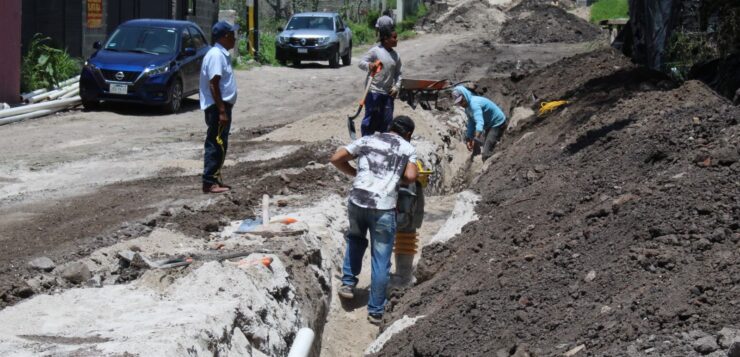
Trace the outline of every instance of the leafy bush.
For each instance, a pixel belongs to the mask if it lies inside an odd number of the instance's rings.
[[[259,43],[260,49],[257,54],[256,58],[249,54],[248,45],[248,39],[246,33],[239,39],[239,43],[237,44],[241,60],[246,61],[253,59],[257,62],[264,65],[277,65],[279,64],[276,58],[276,52],[275,45],[276,35],[268,32],[260,33],[260,39]],[[235,63],[239,62],[235,59],[233,59]]]
[[[276,58],[276,48],[275,43],[276,39],[276,35],[272,33],[266,33],[262,32],[264,33],[260,33],[260,50],[256,59],[259,62],[263,64],[278,65],[278,62]]]
[[[718,49],[712,43],[708,33],[696,33],[676,32],[672,35],[666,50],[666,60],[665,67],[670,70],[673,75],[680,78],[685,78],[688,72],[695,64],[710,60],[719,57]]]
[[[629,18],[628,9],[628,0],[599,0],[591,6],[591,23],[597,23],[602,20],[621,18]]]
[[[21,75],[21,88],[22,92],[26,92],[44,88],[51,88],[55,86],[60,82],[79,74],[81,69],[81,65],[80,60],[71,57],[66,51],[54,48],[47,44],[51,38],[44,37],[40,34],[35,34],[31,42],[29,49],[26,55],[22,58]]]
[[[381,12],[374,10],[372,10],[368,12],[366,20],[367,20],[367,26],[370,28],[374,28],[378,18],[381,16]]]
[[[374,25],[374,21],[372,27],[366,24],[361,23],[347,22],[347,24],[350,28],[352,32],[353,45],[356,46],[360,45],[373,43],[377,41]]]

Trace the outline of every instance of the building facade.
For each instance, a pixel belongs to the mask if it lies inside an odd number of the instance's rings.
[[[199,25],[209,37],[211,25],[217,21],[219,4],[219,0],[22,0],[22,24],[21,39],[23,52],[27,50],[31,40],[35,34],[39,33],[46,37],[50,37],[54,46],[66,49],[69,54],[76,57],[87,57],[94,51],[93,44],[97,41],[103,42],[115,29],[120,24],[128,20],[140,18],[155,18],[189,20]]]
[[[1,0],[2,8],[0,12],[0,43],[3,44],[3,52],[0,56],[0,103],[16,103],[19,99],[20,84],[21,52],[21,0]]]

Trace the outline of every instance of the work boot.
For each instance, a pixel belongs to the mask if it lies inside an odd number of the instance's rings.
[[[227,187],[221,186],[217,184],[215,184],[203,183],[202,189],[203,193],[207,193],[205,194],[211,193],[218,194],[228,192],[230,189]]]
[[[353,299],[354,295],[353,290],[354,290],[354,286],[350,285],[342,285],[338,290],[338,294],[340,298],[349,299]]]
[[[367,318],[370,323],[374,325],[379,325],[382,321],[383,314],[382,316],[382,314],[370,313],[369,313]]]

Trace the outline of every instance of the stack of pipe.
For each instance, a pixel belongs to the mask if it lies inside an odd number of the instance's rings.
[[[21,120],[35,118],[51,114],[55,112],[73,107],[81,104],[81,99],[79,96],[79,75],[62,82],[55,88],[51,90],[41,89],[26,93],[21,95],[21,100],[25,105],[7,109],[0,110],[0,125],[7,124]]]

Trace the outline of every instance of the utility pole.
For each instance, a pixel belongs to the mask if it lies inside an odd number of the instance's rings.
[[[395,15],[396,15],[395,24],[399,24],[403,21],[404,15],[404,1],[402,0],[397,0],[397,7]]]
[[[259,53],[259,4],[258,6],[259,0],[246,0],[247,10],[246,19],[247,17],[248,37],[248,48],[249,52],[253,59],[256,59]]]

